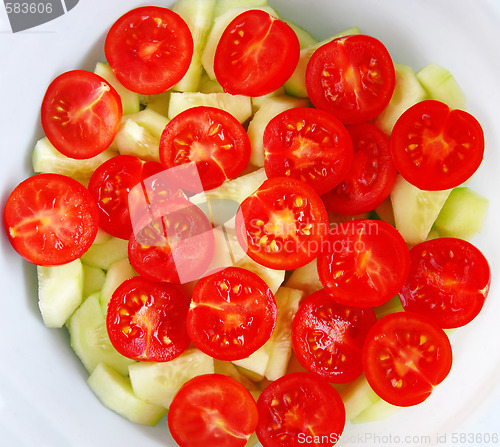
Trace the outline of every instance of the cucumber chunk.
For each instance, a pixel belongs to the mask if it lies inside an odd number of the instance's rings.
[[[227,12],[228,10],[236,8],[249,8],[258,7],[269,6],[268,0],[217,0],[217,2],[214,11],[214,17],[217,17]]]
[[[263,135],[266,127],[270,120],[280,113],[286,110],[297,107],[306,107],[310,105],[307,99],[289,97],[287,96],[268,97],[262,104],[249,123],[247,132],[250,140],[251,146],[250,164],[257,167],[264,167],[265,153],[263,143]]]
[[[261,392],[258,386],[238,369],[232,362],[228,361],[222,361],[214,358],[214,373],[218,374],[222,374],[230,377],[236,380],[240,383],[251,393],[256,401]]]
[[[417,78],[413,69],[409,66],[397,63],[395,63],[395,75],[396,79],[394,92],[389,103],[380,115],[375,118],[373,123],[389,136],[397,120],[407,109],[426,98],[427,94],[425,90]]]
[[[435,221],[435,226],[440,235],[444,237],[454,237],[469,240],[475,235],[480,232],[484,224],[487,215],[489,203],[488,199],[475,192],[468,187],[458,187],[453,189]]]
[[[301,267],[294,270],[286,282],[286,287],[303,290],[306,297],[315,292],[324,288],[320,281],[319,276],[317,270],[317,260],[313,259],[312,261],[305,265]]]
[[[179,83],[174,86],[172,89],[183,92],[192,92],[197,91],[203,71],[201,57],[209,31],[212,25],[214,9],[216,4],[216,0],[177,0],[172,9],[182,17],[190,29],[194,44],[192,57],[190,65],[186,73]]]
[[[391,313],[401,312],[405,311],[401,303],[400,299],[398,295],[397,295],[385,303],[381,305],[374,308],[375,313],[377,320]]]
[[[280,19],[282,20],[290,26],[297,36],[300,46],[300,50],[305,49],[313,46],[318,44],[318,40],[313,37],[310,33],[295,23],[283,18]]]
[[[38,140],[32,153],[32,165],[34,173],[55,173],[65,175],[74,178],[78,180],[83,179],[89,179],[98,166],[107,160],[117,155],[116,151],[110,148],[107,149],[100,154],[89,159],[75,159],[67,157],[61,153],[49,142],[47,137]]]
[[[38,290],[38,303],[45,326],[53,328],[58,328],[62,327],[80,305],[83,299],[83,279],[84,275],[81,261],[78,259],[67,264],[56,266],[37,266]]]
[[[208,106],[221,109],[231,114],[241,123],[245,122],[252,114],[252,107],[251,98],[243,95],[232,95],[228,93],[208,93],[208,94],[196,92],[179,93],[173,92],[170,98],[168,118],[171,119],[180,113],[190,108],[200,106]]]
[[[112,236],[102,243],[94,243],[82,257],[80,258],[83,263],[106,270],[114,263],[124,258],[128,257],[128,240],[117,238]]]
[[[353,424],[360,424],[379,421],[385,420],[397,412],[401,410],[401,407],[395,406],[381,399],[379,401],[369,406],[354,418],[352,418],[350,422]]]
[[[398,175],[393,189],[390,196],[393,208],[396,227],[409,246],[413,246],[421,242],[425,241],[433,225],[449,195],[452,190],[432,191],[427,191],[421,190],[408,182],[402,177]]]
[[[101,309],[99,302],[99,292],[91,295],[84,301],[67,322],[67,327],[70,334],[71,346],[89,373],[93,371],[100,362],[104,363],[116,369],[121,375],[128,375],[128,366],[136,361],[125,357],[118,352],[111,344],[107,331],[105,317]]]
[[[101,268],[88,265],[82,263],[83,273],[83,297],[87,297],[92,294],[101,290],[105,280],[106,274]]]
[[[139,112],[140,108],[139,94],[128,89],[121,84],[109,64],[104,62],[97,62],[94,73],[105,79],[117,92],[121,98],[123,115]]]
[[[150,110],[155,112],[165,117],[168,115],[168,106],[170,98],[171,90],[163,93],[152,95],[141,95],[141,104],[145,107],[144,110]],[[125,117],[126,120],[129,117]]]
[[[336,385],[335,387],[338,391],[344,403],[346,412],[346,421],[352,421],[365,410],[380,401],[381,399],[372,389],[363,373],[362,375],[353,381],[346,384]]]
[[[104,405],[132,422],[143,425],[154,426],[164,417],[167,411],[164,407],[146,402],[135,395],[132,388],[129,378],[123,376],[107,364],[100,363],[88,378],[87,383],[95,394]]]
[[[138,275],[132,267],[128,258],[127,257],[111,264],[106,274],[100,295],[99,300],[103,315],[107,314],[108,305],[115,290],[121,283],[130,278]]]
[[[204,374],[209,374],[214,372],[214,359],[195,348],[186,351],[176,358],[167,362],[138,362],[129,366],[129,371],[132,388],[137,396],[144,401],[161,406],[165,408],[169,407],[175,395],[185,382],[196,376]]]
[[[465,110],[466,106],[466,98],[460,86],[449,70],[437,64],[431,63],[424,67],[419,71],[417,72],[416,76],[425,90],[427,91],[429,98],[443,102],[453,109],[460,109]]]

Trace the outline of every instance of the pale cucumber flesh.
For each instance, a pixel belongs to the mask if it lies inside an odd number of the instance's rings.
[[[112,263],[106,273],[105,277],[99,297],[99,301],[103,314],[107,314],[108,305],[115,290],[126,280],[138,274],[135,271],[132,267],[128,258],[128,257]]]
[[[93,243],[86,253],[81,257],[81,261],[86,264],[108,270],[111,265],[112,264],[124,258],[128,257],[128,240],[126,240],[114,237],[111,237],[102,243]]]
[[[458,83],[449,70],[437,64],[432,63],[427,65],[417,72],[416,77],[427,92],[429,99],[437,100],[443,102],[453,109],[460,109],[465,110],[466,106],[466,101],[464,93]]]

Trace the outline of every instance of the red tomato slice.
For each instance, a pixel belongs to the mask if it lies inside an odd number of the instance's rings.
[[[371,211],[383,202],[389,195],[392,190],[397,174],[392,158],[389,139],[382,131],[372,124],[366,123],[346,126],[351,137],[354,149],[353,161],[349,172],[337,186],[322,196],[326,208],[331,212],[344,215],[355,215]]]
[[[351,139],[343,124],[332,115],[326,112],[311,108],[293,108],[280,113],[269,122],[264,132],[263,138],[265,153],[265,170],[268,177],[287,176],[298,179],[311,185],[318,194],[323,194],[333,188],[343,180],[349,170],[352,160],[352,144]]]
[[[267,285],[258,275],[242,268],[234,267],[229,267],[201,279],[194,288],[191,306],[187,318],[187,326],[189,335],[194,344],[202,351],[214,358],[222,360],[238,360],[247,357],[258,349],[269,339],[275,326],[277,313],[276,303],[273,294]]]
[[[473,320],[479,313],[483,306],[490,287],[491,274],[488,262],[481,252],[473,245],[465,240],[452,238],[439,238],[418,244],[410,250],[411,266],[408,278],[399,295],[405,310],[424,314],[442,328],[454,328],[463,326]]]
[[[209,266],[214,254],[214,247],[215,241],[210,222],[201,209],[188,200],[181,197],[174,197],[169,200],[159,202],[152,206],[144,216],[142,222],[137,223],[129,240],[128,252],[131,264],[136,271],[142,276],[153,281],[162,281],[174,283],[186,283],[200,278]]]
[[[217,80],[226,92],[233,94],[240,94],[248,96],[261,96],[272,92],[282,86],[286,80],[290,77],[295,69],[300,57],[300,44],[294,31],[284,22],[261,10],[248,10],[239,15],[227,26],[220,39],[216,49],[214,60],[214,70]]]
[[[19,184],[10,195],[6,203],[4,213],[4,224],[10,241],[14,249],[29,262],[38,265],[59,265],[68,263],[78,258],[85,253],[95,239],[98,229],[98,209],[87,189],[74,179],[58,174],[39,174],[28,178]]]
[[[180,447],[207,447],[211,446],[224,447],[244,447],[253,432],[257,424],[258,415],[255,402],[252,396],[246,388],[238,382],[230,377],[218,374],[208,374],[195,377],[184,384],[174,398],[168,412],[168,425],[173,438]]]
[[[114,88],[103,78],[91,72],[80,70],[73,70],[62,74],[53,80],[46,91],[41,107],[41,120],[43,129],[48,139],[57,150],[68,157],[78,159],[85,159],[93,157],[104,151],[111,144],[119,129],[122,113],[122,105],[120,97]]]
[[[88,189],[99,207],[99,219],[100,227],[112,236],[128,240],[132,232],[132,226],[128,204],[128,197],[132,188],[147,178],[159,172],[163,169],[160,163],[149,161],[144,161],[134,156],[128,155],[119,155],[108,160],[99,166],[90,178]]]
[[[242,202],[240,209],[236,216],[236,232],[239,243],[251,259],[268,268],[289,270],[305,265],[317,256],[321,248],[321,244],[324,237],[328,232],[328,217],[324,206],[318,194],[307,184],[298,180],[285,177],[275,177],[264,182],[258,190]]]
[[[401,406],[410,406],[418,404],[427,399],[435,386],[442,382],[448,374],[452,365],[452,349],[448,338],[445,332],[424,316],[410,312],[398,312],[383,317],[375,324],[367,335],[363,351],[363,364],[366,377],[373,390],[384,400],[394,405]]]
[[[293,349],[300,363],[310,372],[320,376],[332,383],[344,383],[352,381],[362,373],[362,363],[361,356],[363,344],[368,331],[377,320],[373,308],[357,308],[343,305],[335,302],[329,294],[323,290],[319,290],[311,295],[302,302],[293,320],[292,335]]]
[[[199,184],[200,178],[202,187],[205,191],[221,185],[226,180],[236,177],[248,164],[251,149],[248,135],[239,121],[226,111],[217,108],[201,106],[188,109],[174,117],[167,125],[162,134],[160,142],[160,160],[165,168],[175,168],[195,162],[197,171],[195,179],[187,168],[185,177],[179,176],[180,186],[192,192],[200,192]]]
[[[116,350],[126,357],[140,361],[147,361],[164,362],[174,359],[187,349],[190,343],[186,329],[185,320],[189,306],[190,299],[177,285],[149,281],[142,277],[137,276],[124,281],[114,292],[108,306],[106,322],[110,340]]]
[[[323,243],[324,251],[318,256],[317,267],[320,280],[327,292],[339,303],[356,307],[375,307],[386,302],[397,294],[405,282],[410,268],[410,257],[408,248],[404,240],[397,230],[386,222],[368,219],[343,222],[330,231],[329,238]]]
[[[443,190],[455,187],[468,180],[481,164],[484,152],[484,136],[482,128],[478,121],[470,114],[462,110],[456,109],[452,110],[444,103],[432,100],[428,100],[416,104],[403,113],[394,126],[391,136],[391,147],[396,168],[408,182],[424,190]]]
[[[167,8],[152,6],[145,6],[131,10],[119,18],[111,27],[106,37],[104,49],[106,58],[119,81],[127,88],[135,92],[148,95],[161,93],[167,91],[182,79],[190,65],[193,53],[193,39],[189,28],[185,21],[175,12]]]
[[[343,402],[337,391],[325,380],[307,373],[298,373],[288,374],[273,382],[264,389],[257,402],[259,420],[256,429],[256,433],[263,446],[270,447],[298,447],[306,445],[315,447],[332,446],[338,442],[344,429],[346,416]]]
[[[314,52],[308,63],[306,71],[306,85],[309,96],[315,107],[328,111],[344,123],[349,124],[359,123],[373,119],[387,106],[393,94],[395,83],[395,74],[394,65],[390,55],[385,47],[378,39],[365,35],[352,35],[336,39],[323,45]]]

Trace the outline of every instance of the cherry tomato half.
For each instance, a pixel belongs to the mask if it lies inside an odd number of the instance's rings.
[[[261,96],[277,90],[293,73],[300,57],[300,44],[294,31],[284,22],[261,10],[249,10],[240,14],[227,26],[220,39],[216,49],[214,60],[214,70],[217,80],[226,92],[233,94],[240,94],[248,96]]]
[[[299,372],[286,375],[273,382],[264,389],[257,402],[259,420],[256,429],[256,433],[263,446],[270,447],[297,447],[305,445],[318,446],[333,446],[338,442],[344,429],[346,417],[344,405],[338,392],[325,379],[306,373]]]
[[[106,80],[94,73],[82,70],[73,70],[64,73],[55,78],[49,86],[44,96],[41,107],[41,120],[43,129],[48,139],[57,150],[68,157],[78,159],[85,159],[93,157],[104,151],[111,144],[119,129],[122,113],[122,105],[120,97],[116,91]]]
[[[322,196],[326,208],[334,213],[345,215],[355,215],[371,211],[383,202],[389,195],[392,190],[397,174],[392,158],[389,138],[377,127],[369,123],[363,123],[346,126],[352,140],[354,151],[353,161],[349,171],[342,181],[330,191]]]
[[[162,362],[174,359],[187,349],[190,343],[186,329],[185,320],[189,307],[189,298],[177,285],[153,282],[139,276],[135,276],[123,282],[114,292],[108,306],[106,321],[109,338],[115,349],[123,355],[134,360]]]
[[[252,396],[246,388],[234,379],[225,375],[215,374],[206,374],[197,376],[185,383],[175,396],[169,408],[168,415],[168,425],[173,438],[180,447],[207,447],[211,446],[224,447],[244,447],[253,432],[257,424],[258,415],[255,402]]]
[[[411,262],[410,272],[406,282],[399,294],[402,303],[405,310],[424,314],[442,328],[454,328],[462,326],[470,322],[478,315],[482,308],[489,290],[491,274],[488,262],[482,253],[473,245],[465,240],[453,238],[438,238],[418,244],[410,250]]]
[[[394,405],[401,406],[411,406],[421,403],[429,397],[434,387],[445,379],[452,367],[452,349],[448,338],[444,331],[424,316],[410,312],[398,312],[387,315],[379,320],[372,328],[366,338],[363,350],[363,365],[367,380],[375,392],[384,400]]]
[[[397,294],[405,282],[410,268],[410,255],[406,243],[397,230],[386,222],[368,219],[361,219],[341,223],[330,231],[329,238],[323,243],[324,251],[318,256],[317,267],[320,280],[327,292],[339,303],[356,307],[375,307],[386,302]]]
[[[106,59],[110,65],[119,81],[127,88],[138,93],[150,95],[165,92],[181,80],[189,68],[193,53],[193,39],[189,28],[184,20],[175,12],[167,8],[152,6],[144,6],[129,11],[119,18],[112,26],[107,34],[104,47]]]
[[[238,241],[250,258],[264,266],[275,269],[294,269],[306,264],[316,257],[320,250],[323,238],[328,232],[328,217],[324,206],[319,196],[312,187],[301,181],[286,177],[275,177],[264,182],[258,190],[243,201],[236,216],[236,229]]]
[[[293,349],[300,363],[310,372],[320,376],[332,383],[344,383],[354,380],[362,373],[362,363],[361,356],[363,344],[368,331],[377,320],[373,308],[357,308],[343,305],[335,302],[330,295],[323,290],[319,290],[308,297],[302,302],[293,320],[292,335]]]
[[[265,153],[265,170],[268,177],[288,176],[306,182],[314,188],[318,194],[323,194],[339,184],[347,174],[351,165],[353,152],[351,139],[343,124],[332,115],[328,113],[317,109],[301,107],[287,110],[279,114],[270,121],[265,129],[263,137]]]
[[[393,94],[395,83],[395,73],[393,61],[385,46],[378,40],[370,36],[364,35],[352,35],[339,38],[323,45],[314,52],[308,63],[306,71],[306,85],[309,96],[315,107],[328,111],[334,115],[345,124],[353,124],[368,121],[379,115],[389,102]]]
[[[165,168],[174,168],[191,163],[196,164],[198,178],[193,178],[188,169],[184,178],[178,177],[182,187],[192,192],[201,192],[198,186],[200,179],[203,190],[211,189],[221,185],[226,180],[236,177],[248,164],[251,149],[249,139],[245,130],[238,120],[224,110],[212,107],[199,106],[188,109],[175,116],[167,125],[162,134],[160,142],[160,161]]]
[[[97,206],[87,189],[74,179],[58,174],[45,173],[32,176],[20,183],[10,195],[6,203],[4,213],[4,224],[10,241],[14,249],[29,262],[38,265],[59,265],[68,263],[82,256],[94,241],[98,230],[99,219]]]
[[[159,172],[163,169],[160,163],[149,161],[144,161],[134,156],[128,155],[119,155],[108,160],[99,166],[91,176],[88,188],[98,206],[100,227],[112,236],[128,240],[132,232],[132,226],[128,204],[128,197],[132,188],[147,178]]]
[[[258,275],[245,269],[236,267],[229,267],[199,280],[194,289],[192,302],[187,319],[188,332],[192,341],[199,349],[212,357],[222,360],[238,360],[247,357],[258,349],[270,338],[276,322],[277,309],[274,297],[268,286]]]
[[[455,187],[466,181],[477,169],[482,162],[484,151],[484,136],[482,128],[478,121],[471,115],[463,110],[451,109],[444,103],[432,100],[427,100],[416,104],[404,112],[395,124],[391,136],[391,147],[396,168],[407,181],[417,187],[424,190],[443,190]]]

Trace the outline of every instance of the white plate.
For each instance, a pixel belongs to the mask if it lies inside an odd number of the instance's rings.
[[[451,374],[424,404],[400,412],[385,422],[357,426],[347,425],[340,445],[366,446],[389,445],[495,445],[485,435],[500,432],[500,331],[498,321],[500,313],[500,294],[496,281],[499,276],[500,248],[496,218],[500,217],[500,207],[498,195],[500,164],[499,106],[500,102],[499,74],[500,6],[496,0],[407,0],[403,3],[399,0],[269,0],[284,16],[309,30],[318,38],[325,38],[353,25],[383,41],[395,60],[418,69],[430,62],[436,62],[450,69],[463,88],[468,98],[468,110],[477,117],[484,127],[486,139],[485,161],[471,183],[472,187],[489,198],[491,205],[485,229],[473,242],[482,249],[491,264],[493,279],[492,288],[483,312],[471,324],[455,333],[452,338],[455,360]],[[71,351],[65,330],[49,330],[43,326],[37,305],[34,268],[23,262],[13,250],[2,231],[0,268],[1,282],[0,439],[1,446],[44,446],[63,447],[114,446],[127,447],[174,446],[164,420],[155,428],[144,428],[130,423],[103,407],[87,387],[85,370]],[[43,135],[39,121],[39,106],[47,85],[58,74],[74,68],[93,69],[97,60],[103,60],[103,43],[107,29],[120,15],[133,7],[147,4],[136,0],[105,2],[101,0],[82,0],[67,14],[36,28],[15,34],[11,32],[4,7],[0,4],[0,50],[2,65],[0,73],[1,105],[1,210],[11,190],[30,173],[30,153],[36,140]],[[461,433],[476,435],[477,442],[468,443]],[[170,6],[172,1],[152,3]]]

